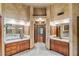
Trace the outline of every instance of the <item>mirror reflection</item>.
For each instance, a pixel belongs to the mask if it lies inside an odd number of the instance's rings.
[[[31,24],[26,22],[26,24],[24,21],[20,21],[20,19],[17,23],[17,20],[11,19],[5,19],[4,24],[4,36],[5,40],[9,41],[7,40],[20,39],[27,38],[29,36],[30,30],[28,29],[30,29],[29,25]]]

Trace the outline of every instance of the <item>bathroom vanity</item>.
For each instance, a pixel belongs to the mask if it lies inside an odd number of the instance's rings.
[[[5,18],[5,20],[4,20],[4,44],[5,44],[5,48],[4,51],[5,51],[5,55],[8,56],[21,52],[21,51],[29,50],[30,49],[30,34],[29,34],[30,32],[29,32],[29,25],[27,26],[27,24],[25,24],[25,22],[22,20],[17,21],[16,19],[11,19],[11,18]],[[13,22],[15,22],[13,23]],[[26,23],[27,23],[27,22]]]
[[[6,41],[5,44],[5,55],[7,56],[12,55],[18,53],[22,51],[29,50],[30,48],[30,39],[25,38],[23,39],[17,39],[19,40],[15,39],[17,40]]]
[[[59,53],[64,54],[62,55],[68,56],[69,54],[69,41],[64,39],[56,39],[52,38],[51,40],[50,38],[50,49]]]

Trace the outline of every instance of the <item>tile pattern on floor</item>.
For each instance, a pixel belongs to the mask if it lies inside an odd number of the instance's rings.
[[[36,43],[34,48],[32,50],[28,51],[24,51],[20,53],[13,55],[14,56],[64,56],[56,52],[52,51],[51,51],[46,48],[44,43]]]

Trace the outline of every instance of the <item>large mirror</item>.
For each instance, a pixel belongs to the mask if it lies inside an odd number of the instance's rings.
[[[24,20],[20,20],[18,21],[14,19],[12,19],[8,18],[4,20],[4,39],[8,41],[9,40],[21,39],[25,38],[30,37],[29,35],[30,31],[29,33],[30,29],[29,31],[30,27],[29,28],[30,23],[28,22],[24,22]]]
[[[5,31],[6,39],[6,40],[17,39],[22,39],[24,36],[24,26],[22,25],[17,25],[11,24],[7,24],[5,25],[5,29],[6,33]]]
[[[51,21],[50,24],[50,35],[54,36],[52,37],[55,38],[53,37],[63,39],[68,39],[69,37],[69,27],[70,29],[69,25],[70,21],[67,17],[67,19],[59,20]]]

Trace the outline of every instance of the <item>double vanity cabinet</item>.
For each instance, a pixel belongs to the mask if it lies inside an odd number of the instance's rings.
[[[57,52],[62,54],[66,56],[70,55],[69,54],[69,42],[63,41],[63,39],[60,40],[50,39],[50,49]]]
[[[8,56],[18,53],[22,51],[29,50],[30,48],[30,40],[21,40],[23,41],[19,41],[10,43],[5,44],[5,55]]]

